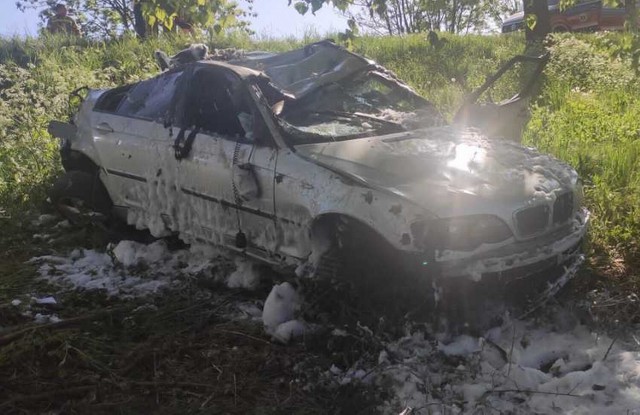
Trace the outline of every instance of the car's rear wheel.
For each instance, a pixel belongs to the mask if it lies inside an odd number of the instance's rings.
[[[92,174],[82,171],[70,171],[58,178],[50,190],[49,195],[51,202],[59,213],[73,224],[82,224],[90,222],[97,222],[106,223],[109,219],[113,204],[106,189],[97,174]]]

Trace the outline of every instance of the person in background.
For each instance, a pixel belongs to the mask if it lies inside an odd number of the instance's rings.
[[[176,30],[180,33],[191,35],[194,35],[194,28],[192,24],[186,19],[179,15],[175,17],[174,22],[175,27],[176,25]]]
[[[66,34],[80,36],[80,31],[74,19],[68,16],[68,10],[64,4],[57,4],[53,9],[54,15],[49,18],[47,25],[47,31],[52,34]]]

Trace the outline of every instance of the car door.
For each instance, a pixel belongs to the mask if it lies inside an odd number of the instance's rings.
[[[263,258],[271,259],[278,254],[278,248],[282,237],[280,228],[275,213],[274,197],[275,193],[275,180],[277,161],[279,152],[275,142],[258,111],[252,111],[253,129],[250,138],[252,142],[250,150],[245,147],[245,151],[249,150],[249,157],[244,164],[236,165],[234,172],[234,182],[241,185],[238,188],[242,199],[241,218],[246,230],[247,240],[247,251]]]
[[[162,155],[169,141],[168,133],[163,124],[182,72],[173,71],[131,86],[107,92],[96,104],[93,117],[94,142],[106,174],[105,183],[116,207],[128,209],[128,221],[141,228],[148,227],[154,235],[160,236],[166,233],[160,215],[166,213],[165,198],[161,197],[157,191]]]
[[[548,60],[549,54],[537,57],[519,55],[511,59],[504,65],[480,87],[467,96],[463,104],[454,117],[453,123],[458,125],[475,127],[480,129],[489,137],[500,137],[518,141],[521,137],[523,129],[529,118],[529,103],[541,74]],[[494,102],[492,93],[504,99]],[[520,86],[513,92],[513,85]]]
[[[179,131],[174,144],[174,155],[178,161],[178,183],[185,202],[181,205],[180,230],[189,240],[203,240],[220,244],[260,256],[265,256],[265,229],[273,220],[273,186],[274,168],[277,152],[273,146],[260,145],[251,126],[255,112],[246,96],[243,80],[229,69],[212,66],[194,69],[183,97],[179,100],[176,121]]]

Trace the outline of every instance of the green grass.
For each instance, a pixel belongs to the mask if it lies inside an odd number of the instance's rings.
[[[554,38],[551,48],[552,58],[545,72],[541,93],[532,107],[532,118],[524,133],[525,143],[537,146],[572,164],[584,178],[586,186],[586,203],[593,213],[591,241],[597,252],[621,256],[629,260],[637,256],[640,231],[640,198],[639,157],[640,105],[638,79],[632,68],[633,43],[631,37],[621,34],[565,35]],[[189,39],[168,37],[141,42],[129,37],[106,43],[56,37],[52,38],[0,38],[0,213],[10,216],[43,202],[47,185],[59,171],[56,142],[45,132],[48,120],[69,118],[68,92],[85,85],[107,87],[148,77],[157,72],[152,55],[157,48],[172,52],[183,48]],[[452,116],[466,94],[478,86],[504,62],[514,55],[525,51],[521,34],[486,36],[455,36],[443,34],[439,47],[430,46],[424,35],[400,37],[362,37],[353,42],[354,50],[388,67],[438,106],[447,118]],[[251,50],[285,51],[325,37],[310,31],[301,39],[250,38],[240,32],[200,40],[214,48],[238,47]],[[514,76],[507,78],[505,89],[514,88],[519,79]]]
[[[556,38],[552,50],[552,59],[546,70],[546,82],[537,103],[533,108],[532,119],[525,132],[525,141],[568,162],[577,169],[585,183],[586,202],[593,215],[590,238],[598,252],[623,258],[637,266],[640,231],[640,113],[640,84],[631,64],[631,59],[620,46],[626,43],[626,35],[583,35],[579,37],[564,35]]]
[[[441,47],[437,48],[429,45],[424,34],[406,37],[362,38],[355,42],[355,51],[375,60],[393,71],[421,94],[431,100],[446,116],[451,117],[460,105],[465,94],[482,84],[486,78],[498,69],[500,65],[513,56],[524,51],[524,41],[520,36],[446,36]]]

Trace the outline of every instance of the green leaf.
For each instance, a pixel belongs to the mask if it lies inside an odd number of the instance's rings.
[[[384,15],[387,11],[387,6],[386,1],[382,0],[375,0],[372,4],[370,10],[372,13],[374,12],[380,16]]]
[[[301,1],[294,3],[294,7],[298,12],[298,13],[302,15],[306,14],[309,8],[308,4],[305,2]]]
[[[561,11],[563,11],[569,8],[574,6],[576,4],[576,0],[560,0],[559,3],[559,7]]]
[[[323,6],[324,2],[324,0],[311,0],[312,11],[312,15],[313,13],[315,16],[316,11],[320,10]]]
[[[533,14],[528,14],[525,19],[525,23],[530,30],[534,30],[537,24],[537,15]]]
[[[164,23],[165,22],[167,18],[167,14],[166,11],[161,8],[157,7],[155,11],[155,15],[157,19]]]
[[[332,3],[334,7],[343,12],[346,12],[352,2],[352,0],[333,0]]]

